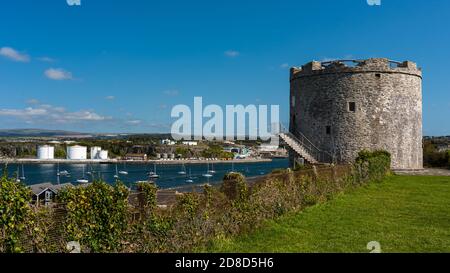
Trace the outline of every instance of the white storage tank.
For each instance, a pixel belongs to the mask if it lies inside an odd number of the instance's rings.
[[[99,152],[99,156],[98,159],[105,160],[109,159],[108,158],[108,151],[106,150],[102,150]]]
[[[100,153],[102,150],[102,148],[100,147],[91,147],[90,152],[90,158],[93,159],[100,159]]]
[[[72,160],[86,160],[87,158],[87,147],[83,146],[79,146],[78,145],[74,146],[68,146],[67,149],[67,159]]]
[[[38,146],[37,151],[37,158],[43,160],[49,160],[54,159],[54,146],[44,145],[42,146]]]

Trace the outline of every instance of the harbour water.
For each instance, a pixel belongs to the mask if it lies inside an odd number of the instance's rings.
[[[22,164],[10,164],[7,166],[10,177],[18,177],[25,184],[30,185],[48,182],[55,184],[61,183],[68,183],[77,184],[77,180],[86,179],[90,181],[101,179],[109,183],[115,183],[117,178],[128,186],[132,186],[138,181],[144,181],[148,180],[148,172],[155,172],[155,165],[156,165],[156,172],[159,178],[154,180],[160,188],[172,188],[190,185],[209,183],[213,184],[221,182],[224,175],[230,171],[234,171],[242,173],[247,177],[252,177],[264,175],[269,173],[275,169],[288,167],[288,159],[274,159],[273,161],[267,162],[245,163],[223,163],[183,164],[132,164]],[[59,169],[60,174],[69,173],[66,175],[57,175]],[[205,177],[208,172],[211,176]],[[179,174],[184,171],[187,174]],[[15,174],[19,172],[18,176]]]

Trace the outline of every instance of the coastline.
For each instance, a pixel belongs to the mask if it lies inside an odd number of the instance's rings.
[[[167,188],[160,189],[160,190],[165,191],[176,191],[180,193],[193,192],[202,192],[205,185],[209,185],[213,187],[218,187],[223,183],[223,179],[218,179],[220,180],[216,180],[209,182],[211,183],[204,183],[188,185],[183,185]],[[248,185],[251,185],[261,180],[266,178],[270,174],[266,174],[264,175],[257,175],[246,177],[245,178]]]
[[[57,159],[51,160],[27,159],[0,159],[0,164],[65,164],[119,164],[123,163],[132,164],[152,164],[165,165],[190,164],[220,163],[251,163],[272,162],[274,159],[253,158],[249,159],[244,159],[222,160],[203,160],[197,159],[193,160],[189,159],[183,160],[122,160],[90,160],[92,159],[80,160]]]

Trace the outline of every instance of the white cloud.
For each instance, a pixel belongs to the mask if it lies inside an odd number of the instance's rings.
[[[130,130],[138,128],[158,128],[170,129],[170,125],[163,126],[159,124],[153,124],[147,121],[132,117],[131,112],[122,118],[103,115],[91,109],[85,110],[70,111],[63,107],[40,103],[40,102],[34,99],[30,99],[31,104],[22,108],[0,108],[0,124],[10,124],[17,127],[20,124],[25,124],[31,128],[70,128],[70,130],[76,130],[73,128],[94,128],[94,130],[102,126],[109,125],[118,128]]]
[[[280,68],[285,69],[289,68],[289,64],[288,63],[284,63],[280,65]]]
[[[102,116],[94,112],[88,111],[78,111],[80,112],[65,113],[66,115],[66,119],[76,121],[103,121],[110,118]]]
[[[177,96],[179,95],[179,91],[175,89],[170,89],[172,90],[165,90],[163,93],[168,96]]]
[[[0,48],[0,55],[11,60],[18,62],[28,62],[30,61],[30,57],[28,55],[21,53],[14,49],[9,47],[4,47]]]
[[[142,123],[142,121],[140,120],[130,120],[126,121],[126,124],[131,125],[138,125]]]
[[[343,57],[332,58],[334,57],[325,57],[320,61],[323,62],[330,62],[338,60],[348,60],[353,59],[353,56],[351,55],[347,55]]]
[[[339,60],[341,58],[332,58],[327,57],[323,58],[320,62],[327,62]]]
[[[36,59],[42,62],[44,62],[51,63],[56,62],[56,60],[52,58],[48,57],[40,57]]]
[[[39,100],[33,98],[28,100],[27,99],[26,103],[31,105],[35,105],[40,103]]]
[[[228,50],[224,52],[225,56],[232,58],[238,57],[240,54],[240,52],[233,50]]]
[[[84,110],[76,111],[72,112],[68,111],[63,107],[54,106],[46,104],[39,104],[32,107],[27,107],[23,109],[0,109],[0,117],[12,118],[16,118],[25,122],[28,124],[69,124],[87,122],[96,122],[109,120],[113,119],[111,117],[103,116],[94,112],[90,110]]]
[[[40,108],[49,109],[53,108],[52,107],[52,105],[46,104],[42,104],[41,103]]]
[[[72,73],[60,68],[49,68],[51,69],[47,69],[44,73],[46,77],[52,80],[60,80],[58,81],[65,80],[69,80],[73,79]]]
[[[38,108],[28,107],[24,109],[0,109],[0,116],[6,116],[22,118],[32,118],[38,116],[46,115],[48,113],[46,109],[44,108]]]
[[[108,100],[114,100],[115,98],[115,96],[106,96],[105,99]]]

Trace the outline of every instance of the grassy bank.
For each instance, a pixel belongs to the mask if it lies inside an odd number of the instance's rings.
[[[264,226],[253,233],[230,240],[217,240],[208,251],[215,252],[369,252],[366,248],[368,241],[379,241],[383,252],[450,252],[450,177],[427,177],[393,176],[388,178],[382,183],[371,184],[342,195],[331,201],[308,208],[302,212],[288,215],[272,221],[268,221]]]

